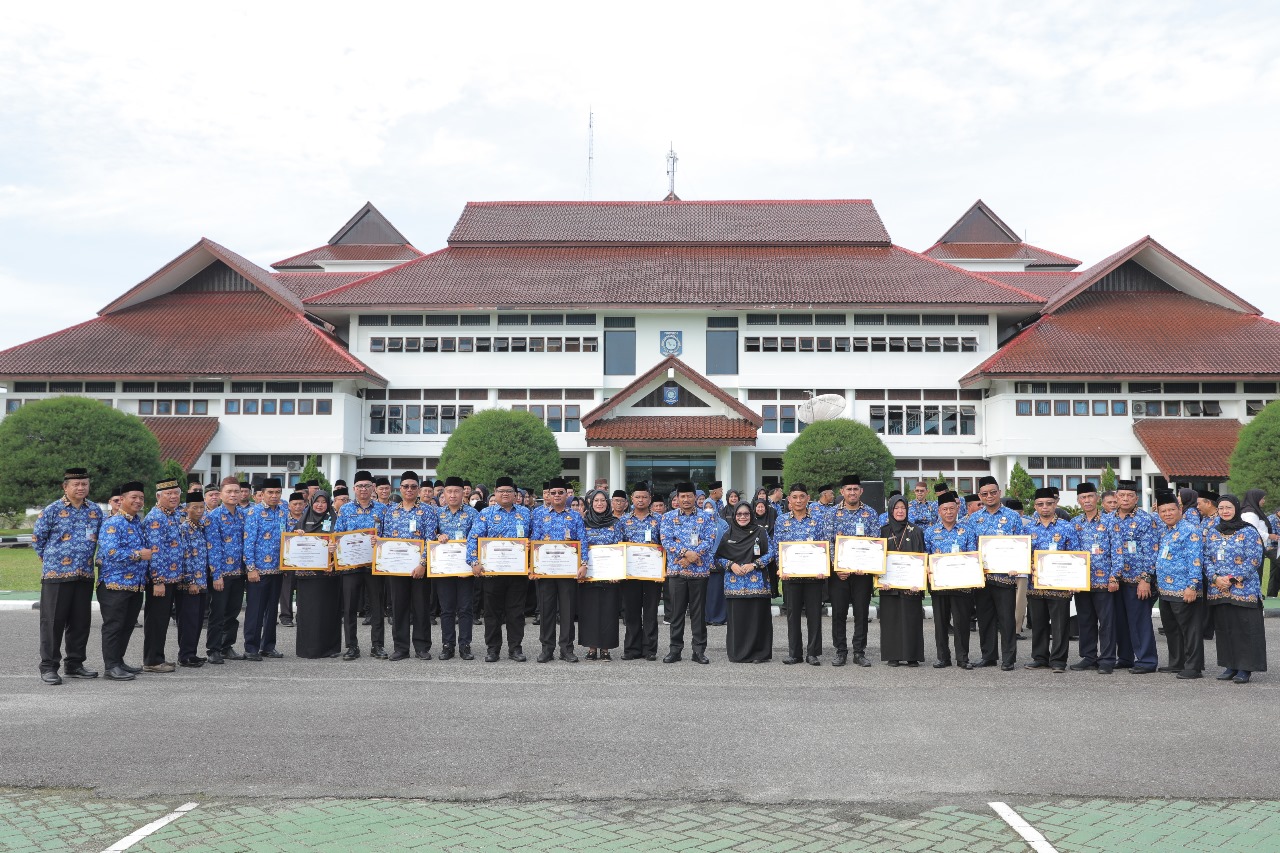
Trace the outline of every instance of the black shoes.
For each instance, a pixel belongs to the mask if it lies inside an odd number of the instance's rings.
[[[999,665],[997,661],[991,660],[982,660],[975,664],[975,668],[994,667]]]
[[[1001,664],[1000,668],[1003,671],[1013,671],[1015,668],[1015,664]]]
[[[342,656],[342,660],[347,661],[357,660],[361,655],[360,649],[355,646],[348,647]]]
[[[387,658],[391,661],[399,661],[408,659],[409,655],[408,651],[404,651],[396,650]]]
[[[295,627],[294,621],[291,616],[281,616],[279,619],[279,625],[282,627],[286,627],[290,628]]]
[[[1099,668],[1099,665],[1095,662],[1080,661],[1069,666],[1069,669],[1073,671],[1082,671]]]
[[[789,656],[782,661],[786,665],[792,665],[800,663],[801,659],[793,656]]]
[[[260,662],[263,660],[263,656],[256,652],[247,652],[243,657],[244,660],[249,661]]]
[[[952,663],[949,661],[943,661],[939,660],[933,664],[933,668],[937,669],[948,668],[952,666]]]
[[[691,660],[696,663],[705,665],[710,663],[709,659],[704,653],[694,652],[691,656]]]
[[[224,664],[224,659],[221,652],[215,651],[208,652],[207,662],[213,665],[220,665]]]
[[[815,656],[806,656],[806,663],[812,666],[819,666],[821,662],[819,657]]]
[[[1049,664],[1042,662],[1038,661],[1034,661],[1030,663],[1024,664],[1024,668],[1029,669],[1038,669],[1049,668]]]
[[[279,659],[285,656],[275,648],[261,652],[263,657],[273,659]]]
[[[837,651],[835,658],[832,663],[832,667],[841,667],[846,665],[847,659],[847,651]]]
[[[958,662],[958,667],[965,670],[971,670],[975,669],[974,664],[966,660]]]
[[[99,674],[97,671],[89,670],[82,665],[75,667],[66,669],[65,673],[67,677],[73,678],[88,679],[97,678]]]
[[[135,680],[136,676],[134,673],[128,671],[122,666],[115,666],[106,671],[105,676],[108,680],[125,681]]]
[[[144,670],[139,667],[134,667],[123,662],[120,666],[123,670],[136,676],[140,674]]]
[[[440,652],[439,659],[443,661],[452,659],[455,653],[454,648],[450,646],[447,646]]]
[[[562,650],[560,653],[560,660],[571,663],[577,663],[579,660],[573,650]]]
[[[486,654],[484,661],[487,663],[493,663],[499,661],[499,654],[497,650],[493,649],[489,649]]]
[[[599,661],[612,661],[612,657],[610,651],[606,649],[599,652]]]
[[[537,663],[543,663],[550,662],[554,657],[554,650],[544,648],[537,658]]]
[[[1156,671],[1159,673],[1174,673],[1181,672],[1181,669],[1179,668],[1168,666],[1161,666],[1163,667],[1158,667]]]
[[[508,658],[513,661],[522,663],[527,661],[527,658],[523,652],[521,647],[517,646],[509,650],[508,654]]]
[[[240,661],[245,660],[245,656],[237,652],[234,647],[228,647],[222,654],[223,658],[227,660]]]
[[[1100,664],[1097,668],[1097,673],[1102,674],[1109,675],[1113,673],[1113,666],[1103,665]]]
[[[1225,681],[1234,679],[1237,673],[1237,670],[1231,669],[1224,669],[1216,678],[1216,680]]]
[[[663,662],[669,664],[679,662],[682,658],[682,654],[678,652],[670,652],[663,658]]]
[[[625,661],[638,659],[644,656],[628,652],[624,652],[621,657],[621,660]]]
[[[198,668],[204,665],[204,661],[198,658],[191,658],[189,659],[180,659],[178,664],[182,667],[189,668]]]
[[[651,653],[645,656],[646,661],[653,662],[657,660],[657,659],[656,653]]]
[[[374,658],[384,660],[388,658],[388,654],[381,645],[376,645],[371,647],[370,655]]]
[[[430,652],[425,650],[421,651],[415,651],[414,656],[416,659],[425,660],[431,660],[432,656]]]
[[[54,686],[63,684],[61,676],[55,671],[41,671],[41,679],[43,683]]]
[[[474,656],[469,645],[460,645],[458,655],[461,660],[470,661],[474,659]]]
[[[585,656],[585,659],[589,661],[594,661],[598,659],[598,654],[596,649],[590,649]]]
[[[859,653],[855,653],[853,656],[853,663],[858,666],[863,667],[869,667],[873,665],[866,659],[865,654]]]
[[[1130,668],[1130,673],[1136,675],[1151,674],[1157,671],[1153,668],[1149,667],[1134,666]]]
[[[1181,680],[1190,680],[1202,678],[1202,673],[1199,671],[1193,671],[1185,670],[1178,673],[1176,677]]]

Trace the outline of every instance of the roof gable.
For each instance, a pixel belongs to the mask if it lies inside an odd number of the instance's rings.
[[[176,460],[185,471],[191,470],[213,438],[219,427],[219,419],[215,417],[164,416],[160,417],[142,417],[143,422],[156,437],[160,444],[162,460]]]
[[[692,368],[675,356],[669,356],[656,364],[606,401],[583,416],[581,423],[584,428],[589,427],[620,411],[633,409],[649,402],[653,390],[664,384],[670,371],[673,378],[686,387],[692,385],[705,394],[706,398],[714,401],[724,407],[729,417],[746,421],[756,430],[763,425],[763,416],[753,411],[703,375]],[[686,406],[695,413],[700,415],[705,412],[707,406]],[[677,417],[677,407],[673,407],[665,413]]]
[[[358,245],[404,245],[410,243],[371,202],[367,203],[341,228],[329,239],[328,244],[332,246],[353,244]]]
[[[1018,243],[1022,242],[1017,233],[999,218],[980,198],[938,239],[937,243]]]
[[[1200,478],[1225,479],[1229,474],[1229,462],[1243,425],[1233,418],[1197,419],[1165,418],[1147,418],[1134,421],[1133,431],[1162,474],[1171,480]]]

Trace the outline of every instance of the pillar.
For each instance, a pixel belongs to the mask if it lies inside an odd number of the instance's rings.
[[[715,479],[723,481],[726,490],[735,486],[731,462],[731,449],[727,446],[722,446],[716,449],[716,466]]]
[[[582,484],[582,492],[583,494],[592,489],[597,475],[597,451],[593,449],[587,449],[584,454],[584,464]]]
[[[621,488],[625,489],[625,450],[616,446],[609,449],[609,486],[610,490]]]

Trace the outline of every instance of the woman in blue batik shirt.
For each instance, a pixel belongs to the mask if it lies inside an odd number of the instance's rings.
[[[727,657],[732,662],[761,663],[772,659],[773,631],[770,587],[766,568],[773,559],[773,550],[766,527],[758,522],[751,505],[741,501],[734,506],[729,529],[721,540],[714,562],[723,571],[723,585],[727,606]]]
[[[890,666],[898,666],[904,663],[915,668],[924,660],[923,607],[923,589],[891,589],[881,584],[880,589],[881,660]],[[908,503],[902,495],[890,499],[886,514],[889,520],[880,528],[880,536],[887,539],[888,551],[926,553],[922,528],[908,522]]]
[[[1249,683],[1252,672],[1266,671],[1266,655],[1260,580],[1264,543],[1254,526],[1243,519],[1239,500],[1233,495],[1223,495],[1218,505],[1218,526],[1207,531],[1204,537],[1202,562],[1206,584],[1206,597],[1215,622],[1218,665],[1226,667],[1217,680],[1231,680],[1238,684]]]
[[[586,581],[585,576],[590,546],[616,544],[624,540],[624,531],[621,520],[613,516],[609,493],[596,488],[585,496],[586,509],[583,514],[585,537],[583,541],[582,568],[579,575],[580,585],[578,595],[579,644],[588,647],[586,660],[612,661],[610,651],[620,644],[618,615],[620,608],[619,583],[611,581]]]

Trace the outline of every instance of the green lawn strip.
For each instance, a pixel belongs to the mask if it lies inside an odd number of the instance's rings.
[[[41,564],[39,558],[31,548],[0,548],[0,590],[29,592],[38,591],[40,587]]]

